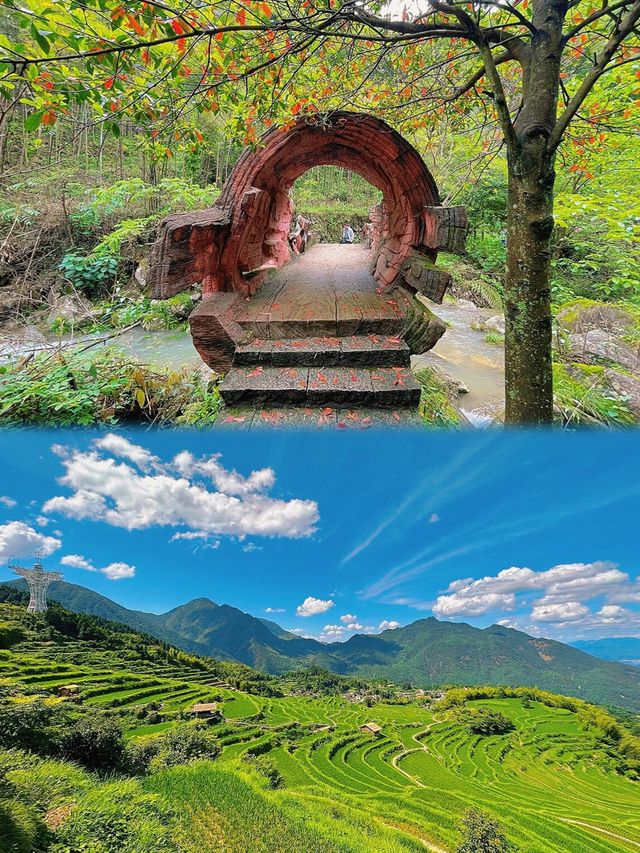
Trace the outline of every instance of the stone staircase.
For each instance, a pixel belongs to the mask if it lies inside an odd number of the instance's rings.
[[[304,407],[333,406],[345,408],[417,408],[421,389],[411,374],[409,349],[404,341],[389,332],[388,320],[384,322],[386,334],[369,333],[340,337],[310,335],[302,338],[283,337],[272,339],[254,338],[250,343],[236,346],[232,365],[220,387],[220,392],[226,406],[297,406]],[[374,323],[368,322],[367,329],[375,328]]]

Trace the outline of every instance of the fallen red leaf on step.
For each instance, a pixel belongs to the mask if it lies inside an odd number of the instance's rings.
[[[337,427],[340,429],[344,429],[348,426],[347,425],[344,421],[338,421],[337,423]]]
[[[240,423],[245,421],[245,417],[238,417],[230,415],[228,416],[224,417],[223,422],[228,423]]]
[[[397,421],[399,422],[401,421],[401,417],[399,413],[396,411],[395,410],[392,414],[393,418]]]
[[[333,409],[330,407],[326,407],[321,410],[321,415],[326,416],[330,415],[333,413]]]
[[[255,377],[261,375],[263,371],[263,369],[261,366],[257,367],[248,374],[249,377]]]

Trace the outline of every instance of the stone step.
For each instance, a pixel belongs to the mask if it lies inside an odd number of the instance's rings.
[[[420,396],[420,389],[409,368],[403,366],[391,367],[266,367],[259,366],[234,366],[228,373],[220,387],[220,393],[227,406],[243,404],[295,405],[310,406],[331,404],[340,406],[401,407],[417,406]]]
[[[394,315],[385,317],[375,316],[368,317],[364,316],[353,317],[349,315],[345,316],[327,315],[323,317],[316,314],[308,319],[277,319],[272,311],[251,318],[241,315],[235,318],[242,331],[251,333],[257,338],[266,340],[295,339],[310,337],[340,336],[366,336],[370,335],[387,336],[399,336],[405,327],[405,316],[394,310]]]
[[[416,429],[425,425],[416,408],[400,407],[362,407],[300,406],[283,405],[275,408],[244,404],[239,406],[225,407],[216,426],[237,430],[272,428],[286,428],[354,430],[365,430],[371,428],[405,428]]]
[[[257,339],[246,345],[237,347],[234,358],[234,365],[258,365],[278,367],[319,366],[324,367],[347,366],[408,366],[410,362],[410,351],[405,342],[396,337],[371,335],[341,338],[329,337],[272,340]]]

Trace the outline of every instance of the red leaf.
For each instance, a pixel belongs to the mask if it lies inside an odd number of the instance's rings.
[[[237,13],[236,18],[237,23],[241,26],[244,26],[246,23],[246,11],[243,9]]]
[[[178,19],[173,19],[171,22],[171,26],[174,31],[177,35],[182,35],[185,31],[181,23]]]

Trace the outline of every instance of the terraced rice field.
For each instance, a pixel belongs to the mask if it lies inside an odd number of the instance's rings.
[[[417,706],[378,705],[370,709],[335,698],[323,700],[296,698],[269,700],[251,699],[262,704],[261,722],[246,731],[246,739],[224,747],[223,758],[235,759],[265,739],[265,730],[290,722],[328,726],[289,744],[278,745],[268,753],[285,778],[285,790],[294,794],[312,812],[328,811],[336,799],[359,815],[366,811],[375,825],[392,826],[427,849],[455,850],[460,815],[472,804],[496,814],[522,853],[608,853],[612,851],[640,851],[640,786],[616,774],[594,737],[583,729],[573,713],[533,703],[526,709],[519,698],[469,703],[501,711],[513,720],[517,729],[509,735],[488,737],[472,736],[460,722],[439,720],[437,713]],[[369,720],[379,723],[383,733],[378,739],[360,732],[358,726]]]
[[[82,663],[82,655],[73,654],[74,661],[24,654],[18,655],[0,651],[0,677],[16,681],[32,689],[34,694],[41,693],[57,696],[59,687],[70,684],[79,685],[78,697],[84,704],[104,709],[115,708],[134,708],[139,705],[155,702],[161,703],[164,711],[180,711],[200,702],[212,701],[217,697],[227,698],[239,695],[244,699],[244,694],[237,694],[224,688],[214,687],[197,680],[203,674],[178,667],[172,668],[172,678],[166,675],[168,667],[148,665],[144,671],[131,671],[113,668],[114,662],[108,653],[88,655],[86,667]]]
[[[507,736],[475,737],[455,717],[416,704],[402,705],[381,704],[368,708],[334,696],[321,699],[298,696],[270,699],[195,682],[185,669],[162,666],[137,672],[114,667],[108,653],[69,659],[0,652],[0,678],[21,682],[36,694],[56,695],[60,684],[79,684],[81,701],[102,710],[129,709],[151,702],[159,702],[164,719],[154,725],[129,717],[128,737],[141,738],[158,735],[175,725],[183,725],[179,712],[215,696],[221,701],[225,722],[214,727],[223,753],[215,763],[196,770],[178,769],[147,784],[153,789],[160,785],[177,804],[193,780],[209,773],[207,800],[203,799],[202,814],[195,814],[191,800],[185,802],[185,813],[205,827],[223,799],[228,813],[217,813],[216,820],[242,822],[243,803],[223,798],[217,784],[228,790],[230,776],[246,777],[248,766],[242,759],[249,753],[266,752],[285,778],[284,789],[261,793],[269,808],[281,809],[306,826],[331,829],[330,839],[341,838],[345,845],[334,849],[386,853],[424,849],[437,853],[452,853],[458,845],[460,816],[471,805],[495,814],[521,853],[640,853],[640,785],[617,774],[609,757],[592,733],[583,729],[574,713],[533,702],[526,708],[519,698],[468,703],[472,707],[488,707],[509,716],[517,728]],[[377,739],[359,729],[367,721],[377,722],[383,732]],[[293,735],[286,730],[293,723],[298,724]],[[252,785],[245,796],[256,798]]]

